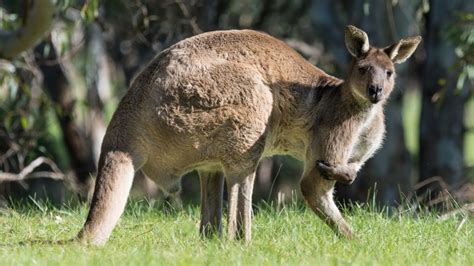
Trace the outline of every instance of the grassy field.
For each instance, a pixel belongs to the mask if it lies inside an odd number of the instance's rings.
[[[72,238],[80,228],[86,215],[86,208],[51,209],[41,205],[34,208],[18,208],[14,210],[2,211],[0,215],[0,265],[192,265],[387,265],[474,265],[474,225],[472,220],[468,220],[460,227],[460,221],[456,219],[441,221],[430,215],[420,218],[411,218],[406,215],[389,218],[384,214],[369,211],[357,207],[346,215],[358,234],[356,240],[350,241],[338,238],[313,214],[304,207],[291,206],[280,211],[267,207],[257,208],[253,228],[253,241],[248,245],[238,241],[234,242],[216,239],[204,240],[199,237],[198,230],[199,211],[194,206],[182,211],[166,214],[157,207],[151,207],[143,203],[129,204],[126,212],[107,245],[100,248],[71,243],[62,245],[42,243],[43,240],[62,240]]]

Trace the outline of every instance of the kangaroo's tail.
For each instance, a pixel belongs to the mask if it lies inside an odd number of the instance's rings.
[[[78,240],[88,242],[95,245],[104,245],[117,223],[124,210],[126,203],[133,181],[135,171],[132,157],[130,153],[114,150],[116,151],[102,151],[99,161],[98,175],[96,180],[95,189],[87,219],[83,227],[78,236]]]

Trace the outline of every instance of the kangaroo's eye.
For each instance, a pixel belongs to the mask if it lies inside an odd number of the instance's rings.
[[[386,73],[388,79],[389,78],[392,76],[393,72],[388,70]]]
[[[368,68],[369,67],[359,67],[358,70],[361,75],[363,75],[367,72]]]

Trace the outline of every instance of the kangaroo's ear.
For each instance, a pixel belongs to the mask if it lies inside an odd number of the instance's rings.
[[[351,55],[357,58],[367,53],[370,47],[368,37],[366,33],[360,29],[354,26],[350,25],[348,25],[345,29],[345,43],[347,48]]]
[[[384,49],[385,53],[389,56],[394,63],[401,63],[407,60],[414,52],[421,41],[423,37],[417,36],[415,37],[410,37],[405,39],[401,39],[399,42],[392,45]]]

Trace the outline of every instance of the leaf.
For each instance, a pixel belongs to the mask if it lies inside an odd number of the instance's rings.
[[[49,43],[47,43],[44,45],[43,52],[43,57],[48,58],[50,54],[51,50],[51,47]]]
[[[7,130],[11,130],[12,122],[12,113],[10,112],[5,116],[4,121],[3,123],[5,127]]]
[[[22,116],[21,119],[21,124],[22,128],[26,130],[28,127],[29,121],[28,123],[28,118],[26,116]]]
[[[472,65],[468,65],[465,69],[468,77],[469,79],[474,80],[474,66]]]
[[[99,8],[98,0],[88,0],[84,5],[81,10],[81,15],[83,19],[84,19],[86,23],[89,23],[96,19],[98,16],[98,6]]]

